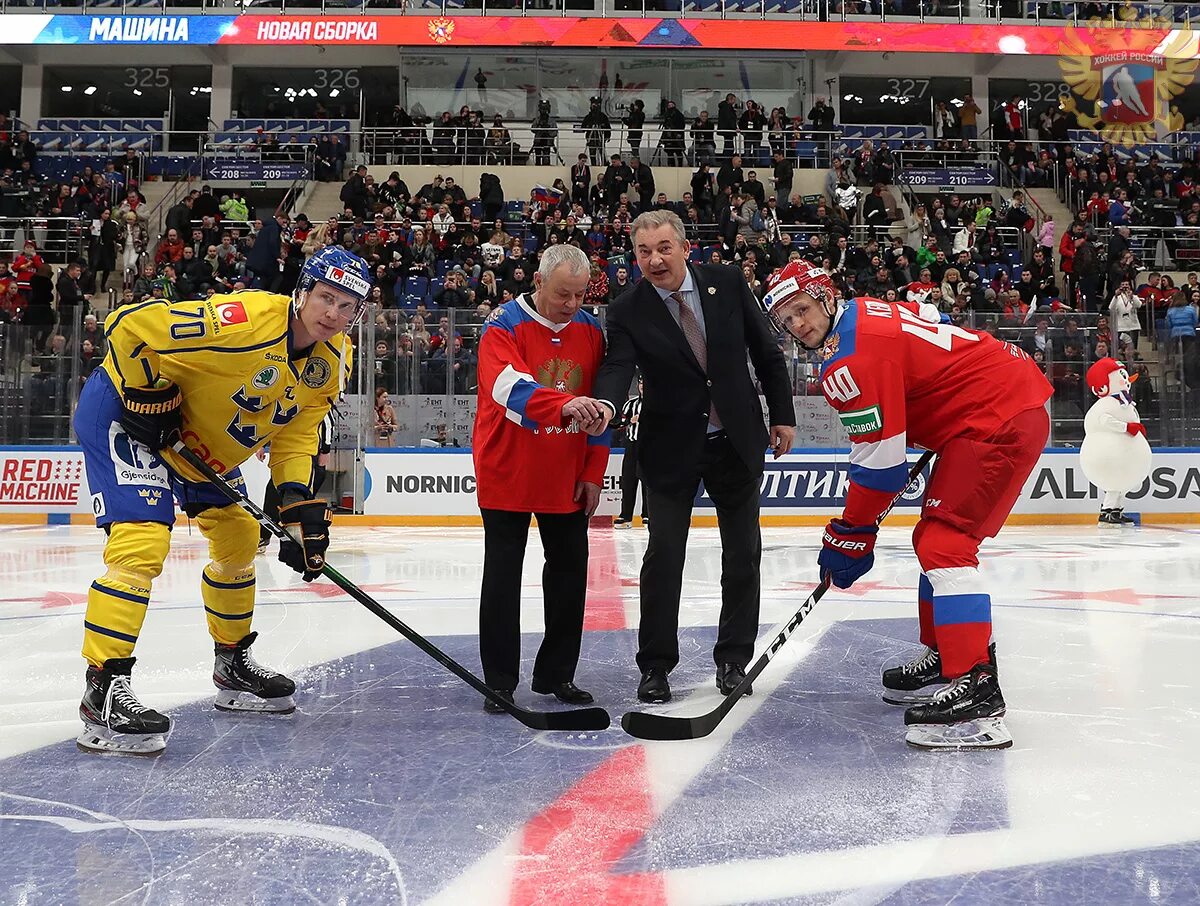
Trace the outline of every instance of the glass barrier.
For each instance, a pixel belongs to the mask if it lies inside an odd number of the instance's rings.
[[[0,374],[0,444],[66,444],[74,441],[71,419],[82,383],[99,365],[105,352],[102,336],[91,338],[83,332],[81,318],[72,324],[27,325],[9,321],[0,322],[0,361],[4,370]]]
[[[64,264],[71,260],[87,257],[92,238],[92,221],[74,217],[42,216],[22,216],[18,217],[0,217],[0,260],[12,262],[27,252],[26,244],[31,241],[34,245],[34,254],[47,264]]]
[[[378,305],[353,334],[357,366],[331,419],[329,477],[324,491],[335,501],[362,501],[362,450],[375,447],[470,446],[478,387],[478,348],[488,310],[469,303],[449,308],[421,300],[398,307]],[[1096,312],[1038,311],[1028,314],[977,311],[953,312],[951,320],[1020,346],[1036,360],[1054,389],[1049,405],[1052,447],[1077,447],[1083,440],[1083,417],[1093,400],[1086,383],[1087,368],[1104,355],[1116,355],[1136,377],[1133,394],[1153,446],[1200,446],[1200,347],[1183,318],[1145,307],[1140,330],[1114,336],[1107,316]],[[80,312],[74,322],[40,325],[0,321],[0,443],[69,443],[74,438],[70,422],[81,385],[104,355],[103,338],[90,334]],[[846,438],[818,386],[821,358],[781,336],[778,344],[788,366],[798,424],[798,447],[845,446]],[[592,307],[603,327],[607,308]]]

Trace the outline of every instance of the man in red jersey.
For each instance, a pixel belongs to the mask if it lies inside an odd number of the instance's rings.
[[[531,689],[570,704],[591,704],[593,697],[573,683],[582,638],[588,557],[587,524],[597,506],[609,455],[609,432],[602,429],[607,419],[597,402],[587,397],[604,355],[604,340],[597,319],[581,309],[590,276],[590,262],[581,250],[568,244],[547,248],[534,279],[535,290],[497,308],[487,319],[478,348],[478,402],[473,447],[478,500],[486,534],[480,610],[480,654],[486,682],[511,701],[519,679],[521,574],[531,514],[535,514],[546,560],[543,575],[545,635],[534,665]],[[484,710],[504,713],[489,700]]]
[[[872,568],[878,517],[907,482],[907,446],[920,446],[938,453],[913,543],[922,571],[919,586],[920,639],[926,650],[908,664],[884,672],[885,702],[913,705],[906,710],[907,742],[923,748],[1002,748],[1013,743],[1003,721],[1005,703],[999,687],[991,636],[990,599],[977,569],[981,540],[998,534],[1045,445],[1049,428],[1045,405],[1053,390],[1026,352],[989,335],[942,322],[933,306],[858,298],[842,301],[828,274],[800,260],[772,276],[764,303],[773,322],[809,349],[822,351],[821,386],[826,399],[837,411],[850,439],[850,483],[842,516],[828,523],[818,561],[822,574],[844,589]]]

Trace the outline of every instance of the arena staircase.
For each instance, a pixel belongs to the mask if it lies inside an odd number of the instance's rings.
[[[1059,199],[1055,189],[1047,187],[1026,189],[1027,196],[1034,201],[1043,213],[1043,217],[1048,216],[1052,217],[1055,225],[1054,242],[1054,260],[1057,261],[1057,249],[1062,236],[1070,225],[1073,219],[1071,212]]]
[[[330,216],[340,213],[342,209],[340,194],[343,185],[343,181],[331,182],[313,182],[308,183],[297,205],[294,209],[294,213],[305,213],[314,225],[319,224]]]

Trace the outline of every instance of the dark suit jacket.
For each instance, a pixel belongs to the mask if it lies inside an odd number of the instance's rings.
[[[677,323],[651,283],[644,279],[609,305],[607,317],[608,351],[593,388],[593,396],[619,406],[626,398],[637,367],[645,380],[638,457],[647,486],[666,493],[690,490],[697,479],[705,444],[710,402],[714,404],[734,449],[754,474],[761,474],[768,438],[760,402],[746,362],[748,354],[767,401],[771,425],[795,425],[790,384],[783,355],[759,305],[737,268],[719,265],[690,265],[704,314],[708,356],[708,373],[703,372]]]

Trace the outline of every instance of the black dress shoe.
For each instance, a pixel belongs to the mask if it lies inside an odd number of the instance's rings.
[[[594,702],[593,696],[588,692],[579,688],[571,681],[564,682],[559,684],[541,683],[534,679],[530,685],[533,692],[544,695],[553,695],[560,701],[567,704],[576,705],[590,704]]]
[[[486,698],[484,706],[485,712],[492,714],[498,714],[507,713],[503,707],[489,698]],[[499,696],[511,703],[514,701],[514,694],[512,690],[493,689],[493,691]]]
[[[659,668],[652,668],[643,673],[637,692],[637,696],[640,701],[648,703],[662,703],[671,700],[671,691],[666,670]]]
[[[745,677],[745,668],[739,665],[730,663],[718,665],[716,673],[716,685],[722,695],[729,695]],[[748,696],[753,694],[753,689],[751,684],[743,694]]]

